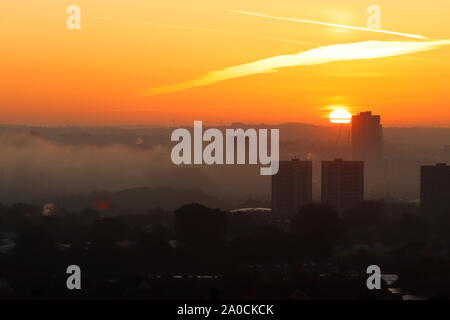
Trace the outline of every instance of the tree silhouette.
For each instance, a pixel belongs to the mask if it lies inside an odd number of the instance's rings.
[[[297,238],[297,244],[307,256],[319,258],[320,257],[326,257],[330,256],[335,245],[343,241],[346,237],[347,232],[344,224],[334,209],[327,205],[317,204],[310,204],[300,208],[297,214],[293,217],[291,222],[293,235]]]
[[[346,222],[352,226],[359,227],[382,227],[385,223],[386,218],[384,206],[383,202],[379,201],[364,201],[359,205],[354,208],[347,211],[344,215]]]
[[[137,248],[141,255],[141,263],[144,264],[147,270],[154,270],[167,271],[170,266],[171,262],[172,254],[172,249],[167,241],[163,238],[158,235],[151,232],[143,232],[137,236]]]
[[[277,262],[288,261],[291,256],[292,249],[291,242],[291,236],[282,230],[275,227],[268,226],[264,226],[249,234],[238,237],[233,240],[230,245],[230,255],[242,261],[256,263]]]
[[[189,204],[181,207],[174,212],[176,239],[185,245],[196,247],[215,247],[224,245],[226,238],[228,221],[226,214],[219,209],[211,209],[199,204]]]
[[[81,224],[85,226],[90,225],[99,219],[100,215],[98,211],[92,208],[85,208],[80,212],[79,216]]]
[[[109,218],[105,218],[100,220],[95,221],[91,228],[90,233],[90,238],[95,242],[116,242],[125,239],[129,234],[129,229],[127,225],[121,221],[115,219]]]
[[[46,281],[56,273],[58,264],[57,247],[55,241],[46,231],[41,228],[30,228],[21,234],[17,239],[16,245],[13,250],[9,253],[9,263],[7,266],[9,279],[19,287],[25,287],[32,288],[36,286],[42,289],[41,283]]]

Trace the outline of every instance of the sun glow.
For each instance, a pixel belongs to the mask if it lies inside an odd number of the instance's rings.
[[[335,109],[330,113],[329,118],[329,119],[331,123],[346,124],[350,123],[351,121],[352,116],[350,112],[347,110],[343,108],[337,108],[339,109]]]

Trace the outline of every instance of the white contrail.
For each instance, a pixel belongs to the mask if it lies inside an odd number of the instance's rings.
[[[291,18],[276,16],[268,15],[260,13],[251,12],[238,10],[229,10],[232,12],[240,14],[266,18],[271,19],[279,20],[296,22],[314,24],[327,26],[354,30],[370,32],[380,33],[401,36],[405,37],[418,39],[427,40],[428,38],[421,35],[410,34],[391,31],[385,30],[375,29],[345,25],[330,23],[311,20]]]
[[[275,72],[280,68],[305,65],[316,65],[339,61],[345,61],[365,59],[373,59],[398,56],[420,52],[430,51],[450,44],[450,40],[440,40],[438,41],[368,41],[352,43],[329,45],[316,48],[290,55],[284,55],[267,58],[248,63],[230,67],[220,70],[212,71],[195,79],[186,82],[155,88],[144,89],[144,95],[154,95],[174,92],[196,87],[204,86],[230,79],[238,78],[256,74]]]
[[[119,22],[154,26],[157,27],[178,29],[195,31],[199,31],[224,34],[256,39],[277,41],[282,42],[297,44],[313,44],[310,42],[293,40],[289,39],[275,37],[263,36],[254,35],[236,32],[227,31],[218,29],[205,28],[190,26],[177,25],[156,23],[155,22],[141,21],[133,20],[121,19],[106,17],[96,17],[102,20]]]

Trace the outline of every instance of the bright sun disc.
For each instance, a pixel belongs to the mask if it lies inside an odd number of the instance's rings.
[[[335,109],[330,113],[329,118],[330,122],[333,123],[347,124],[351,122],[352,116],[350,112],[348,110],[344,109]]]

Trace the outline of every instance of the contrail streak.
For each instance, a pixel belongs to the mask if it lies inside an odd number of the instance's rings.
[[[316,48],[290,55],[286,55],[276,56],[211,72],[190,81],[156,88],[144,89],[144,95],[153,95],[169,93],[212,84],[225,80],[243,77],[256,74],[275,72],[280,68],[305,65],[316,65],[339,61],[345,61],[365,59],[372,59],[398,56],[420,52],[430,51],[446,45],[450,45],[450,40],[440,40],[438,41],[370,41],[342,44],[329,45]]]
[[[148,25],[157,27],[178,29],[195,31],[199,31],[224,34],[256,39],[277,41],[295,44],[312,44],[311,42],[299,41],[289,39],[274,37],[253,35],[249,34],[228,31],[216,29],[205,28],[189,26],[176,25],[156,23],[152,22],[131,20],[111,18],[107,17],[97,17],[97,19],[119,22],[137,24]]]
[[[370,32],[380,33],[401,36],[405,37],[418,39],[427,40],[428,38],[421,35],[410,34],[384,30],[375,29],[360,27],[323,22],[310,20],[291,18],[275,16],[252,12],[237,10],[229,10],[232,12],[240,14],[253,16],[271,19],[295,22],[314,24],[327,26],[354,30]]]

